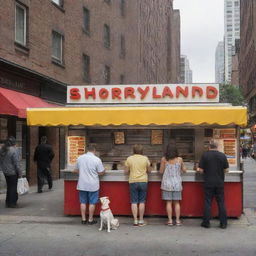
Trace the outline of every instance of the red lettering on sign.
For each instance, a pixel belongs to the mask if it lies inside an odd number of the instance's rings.
[[[95,92],[95,88],[91,88],[93,89],[90,91],[88,90],[90,89],[84,88],[85,93],[85,97],[87,100],[90,96],[91,97],[94,99],[96,98]]]
[[[78,88],[71,88],[70,91],[70,99],[81,99],[81,96]]]
[[[207,86],[206,89],[206,95],[208,99],[212,99],[216,98],[218,94],[218,90],[214,87],[210,86]]]
[[[109,91],[107,89],[103,88],[101,89],[100,89],[99,93],[99,97],[102,99],[107,99],[109,95]]]
[[[120,97],[121,93],[121,89],[119,88],[112,88],[112,99],[117,99],[115,98],[120,99],[121,99],[121,95]]]
[[[171,98],[173,98],[173,94],[171,90],[168,86],[165,86],[162,93],[162,97],[164,98],[168,96]]]
[[[135,92],[133,87],[125,87],[124,91],[125,99],[129,97],[134,98],[135,98],[134,92],[135,94]]]
[[[180,98],[179,97],[181,93],[184,97],[188,97],[188,88],[186,85],[185,88],[183,88],[179,86],[177,86],[176,89],[176,98]]]
[[[146,86],[148,87],[144,87],[146,88],[144,89],[140,87],[137,88],[138,91],[141,95],[140,99],[144,99],[148,93],[149,91],[149,86]]]
[[[196,95],[197,92],[200,98],[201,96],[202,98],[203,92],[203,91],[201,87],[193,86],[192,87],[192,95],[193,99]]]
[[[158,94],[157,93],[157,88],[155,87],[153,87],[153,98],[157,99],[155,98],[161,98],[162,96]]]

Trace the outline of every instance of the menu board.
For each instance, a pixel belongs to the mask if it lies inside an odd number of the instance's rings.
[[[151,133],[151,144],[154,145],[159,145],[163,144],[163,130],[152,130]]]
[[[125,137],[124,132],[120,131],[122,132],[117,131],[119,132],[114,132],[114,143],[118,145],[121,144],[125,144]]]
[[[217,139],[218,143],[218,150],[224,153],[226,156],[230,165],[232,166],[237,165],[237,146],[236,133],[236,129],[231,128],[228,128],[224,129],[215,129],[214,132],[214,139]]]
[[[83,154],[85,153],[86,140],[85,136],[68,136],[68,164],[71,165],[75,164],[78,157]]]

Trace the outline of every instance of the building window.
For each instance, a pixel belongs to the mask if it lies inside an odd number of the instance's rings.
[[[111,81],[110,74],[111,76],[110,71],[110,67],[109,66],[105,66],[104,71],[104,80],[106,85],[110,84],[110,79]]]
[[[120,77],[120,84],[124,84],[125,80],[125,78],[123,74],[121,74]]]
[[[125,0],[120,0],[120,8],[121,16],[125,16]]]
[[[111,47],[110,46],[110,29],[108,25],[104,24],[104,46],[107,48]]]
[[[125,39],[124,35],[121,35],[120,40],[120,57],[123,58],[125,57]]]
[[[84,15],[84,30],[88,35],[90,32],[90,11],[86,8],[84,7],[83,11]]]
[[[15,40],[16,42],[25,46],[26,44],[26,38],[27,34],[26,25],[27,14],[26,7],[23,6],[17,3],[16,2],[15,13]]]
[[[84,80],[89,83],[90,81],[90,58],[89,56],[84,54],[83,57],[83,66],[84,76]]]
[[[59,64],[63,64],[63,35],[55,31],[52,31],[52,57],[53,61],[59,63]]]
[[[52,2],[59,6],[63,8],[64,4],[64,0],[51,0]]]

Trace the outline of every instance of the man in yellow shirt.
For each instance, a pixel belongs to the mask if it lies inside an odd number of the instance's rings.
[[[148,174],[150,167],[150,163],[148,157],[143,156],[143,145],[136,144],[133,148],[133,155],[128,157],[125,163],[126,171],[129,175],[130,198],[131,202],[131,208],[134,220],[134,226],[144,226],[145,224],[143,219],[145,210],[145,204],[147,193],[148,178]],[[139,222],[138,219],[138,203],[139,205]]]

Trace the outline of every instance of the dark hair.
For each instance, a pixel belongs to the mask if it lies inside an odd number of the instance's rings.
[[[47,137],[46,136],[42,136],[41,139],[41,143],[46,143],[47,141]]]
[[[178,152],[175,146],[170,144],[168,144],[166,149],[165,156],[165,157],[167,161],[171,159],[173,159],[177,157],[178,157]]]
[[[212,149],[217,149],[218,147],[218,145],[216,141],[210,141],[209,148]]]
[[[5,153],[8,151],[9,147],[16,145],[16,139],[12,136],[10,136],[4,143],[3,147],[2,148],[2,152]]]
[[[93,152],[91,151],[96,151],[96,149],[95,145],[91,144],[89,144],[89,146],[88,144],[86,148],[87,150],[88,151]]]
[[[136,154],[143,154],[143,146],[140,144],[135,144],[133,147],[133,153]]]

